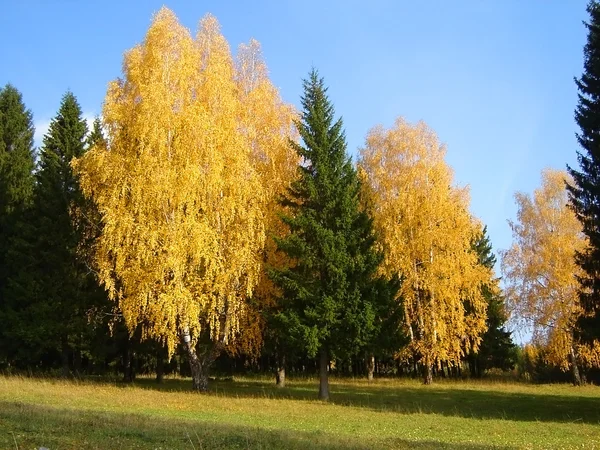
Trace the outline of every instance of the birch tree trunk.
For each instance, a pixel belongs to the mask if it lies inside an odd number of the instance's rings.
[[[199,392],[208,392],[209,372],[210,368],[221,352],[223,348],[223,343],[219,341],[210,343],[200,355],[192,343],[189,332],[183,330],[181,337],[184,348],[188,356],[192,378],[192,389]]]
[[[286,387],[285,386],[285,355],[281,354],[283,355],[278,355],[277,359],[276,376],[276,386],[280,388]]]
[[[423,368],[423,384],[428,385],[432,384],[433,377],[432,366],[432,362],[431,362],[429,357],[426,357],[425,360]]]
[[[368,381],[373,381],[374,376],[375,364],[375,358],[373,354],[369,354],[367,357],[367,363]]]
[[[577,357],[575,349],[573,345],[572,344],[570,350],[571,370],[573,378],[573,384],[576,386],[581,386],[582,382],[579,369],[577,362]]]

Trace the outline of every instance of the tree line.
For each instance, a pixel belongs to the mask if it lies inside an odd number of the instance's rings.
[[[34,149],[32,116],[16,88],[8,84],[0,92],[0,364],[6,369],[41,371],[61,367],[65,376],[75,372],[99,373],[119,369],[131,380],[136,369],[156,371],[158,377],[175,370],[192,376],[194,390],[207,390],[210,367],[275,372],[278,385],[285,385],[286,369],[296,374],[319,372],[319,398],[329,398],[329,373],[373,376],[377,373],[418,374],[428,384],[437,376],[457,376],[466,368],[475,377],[491,368],[508,369],[515,365],[518,352],[505,325],[510,310],[536,324],[535,342],[557,354],[544,359],[566,370],[594,367],[594,348],[584,334],[595,296],[582,297],[588,244],[578,226],[587,208],[564,209],[560,199],[549,198],[550,205],[569,218],[556,222],[558,239],[542,251],[536,222],[523,212],[513,226],[515,245],[502,256],[508,288],[504,293],[494,272],[495,259],[485,226],[470,213],[468,189],[456,185],[437,135],[422,122],[414,125],[398,118],[391,128],[373,127],[355,163],[348,154],[343,124],[328,96],[325,82],[314,68],[305,80],[300,112],[283,100],[271,82],[257,41],[240,46],[234,58],[214,16],[206,15],[194,37],[166,7],[157,13],[142,43],[125,53],[122,77],[110,83],[101,114],[90,131],[74,94],[67,91],[39,150]],[[546,291],[520,289],[552,262],[559,249],[565,266],[543,275],[557,284]],[[575,183],[569,184],[572,203],[588,184],[572,170]],[[539,300],[558,306],[550,319],[538,319]],[[566,196],[564,175],[550,174],[557,184],[554,194]],[[523,271],[532,254],[542,262]],[[533,239],[524,231],[531,223]]]

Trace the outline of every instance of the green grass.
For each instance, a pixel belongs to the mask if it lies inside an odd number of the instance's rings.
[[[317,382],[313,380],[291,381],[288,388],[278,389],[268,379],[241,379],[213,383],[209,394],[190,393],[190,380],[168,379],[160,386],[149,379],[142,379],[131,385],[101,381],[73,381],[12,377],[0,377],[0,449],[30,450],[44,446],[53,450],[78,449],[219,449],[224,448],[255,449],[441,449],[526,448],[600,448],[600,388],[591,386],[577,388],[566,385],[533,385],[495,382],[442,382],[426,387],[412,380],[377,380],[371,384],[361,380],[332,380],[332,399],[328,404],[316,400]]]

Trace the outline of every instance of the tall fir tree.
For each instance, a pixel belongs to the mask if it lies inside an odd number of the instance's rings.
[[[485,284],[481,287],[483,295],[487,303],[487,316],[486,321],[487,329],[476,352],[471,351],[467,358],[472,377],[480,377],[487,369],[494,368],[505,370],[511,369],[516,363],[516,347],[512,340],[511,333],[504,328],[508,318],[505,310],[504,299],[498,286],[498,279],[490,280],[490,284]],[[493,271],[497,259],[493,253],[486,226],[481,233],[473,243],[473,249],[478,255],[480,264]]]
[[[8,281],[14,271],[19,270],[14,254],[22,239],[22,231],[26,225],[24,216],[32,201],[34,185],[34,127],[31,113],[24,105],[21,93],[9,84],[0,90],[0,323],[5,324],[11,316],[11,304],[19,301],[14,298],[8,298]],[[5,332],[6,326],[0,326],[0,364],[5,361],[14,348],[14,344]]]
[[[5,218],[15,211],[30,204],[33,194],[34,180],[33,176],[34,160],[34,130],[32,114],[24,105],[21,93],[9,84],[0,90],[0,217]]]
[[[595,0],[591,0],[586,8],[591,20],[585,24],[588,30],[587,42],[584,48],[584,71],[581,78],[575,80],[578,90],[578,103],[575,113],[575,119],[580,129],[577,138],[582,150],[577,152],[580,171],[568,166],[568,171],[574,180],[574,184],[568,186],[570,202],[589,240],[589,247],[584,251],[576,255],[577,263],[583,270],[584,274],[580,279],[580,301],[585,313],[578,322],[581,340],[590,344],[600,339],[600,4]]]
[[[63,96],[58,113],[51,122],[48,132],[44,138],[40,156],[40,167],[37,176],[36,210],[39,220],[39,279],[46,298],[40,299],[41,305],[53,319],[49,334],[54,345],[60,347],[63,371],[65,375],[69,373],[69,358],[74,347],[79,349],[81,342],[76,342],[85,326],[85,293],[83,288],[88,284],[85,268],[79,263],[76,251],[81,237],[74,226],[73,215],[84,202],[78,183],[71,169],[70,163],[73,158],[83,156],[86,149],[87,123],[83,118],[81,109],[75,97],[70,91]]]
[[[282,217],[290,230],[289,237],[276,240],[279,247],[293,262],[290,267],[271,270],[271,276],[282,292],[277,320],[287,336],[286,342],[313,357],[319,354],[320,385],[319,397],[325,400],[329,398],[328,367],[332,356],[343,357],[364,351],[377,335],[378,326],[396,292],[392,285],[376,275],[383,256],[374,250],[375,241],[371,218],[361,209],[359,200],[360,184],[356,171],[346,152],[346,142],[341,119],[334,120],[334,108],[329,99],[323,80],[314,69],[304,83],[301,118],[295,125],[304,144],[290,143],[303,161],[298,168],[298,177],[291,186],[283,202],[289,209],[291,215]]]
[[[92,129],[89,134],[87,138],[87,144],[88,148],[98,145],[106,146],[106,139],[103,132],[102,127],[102,123],[99,117],[95,117],[92,127]]]
[[[80,220],[80,216],[85,212],[86,204],[70,165],[71,160],[75,157],[80,157],[86,152],[88,128],[80,107],[75,97],[70,91],[63,96],[58,113],[52,120],[41,149],[33,209],[33,229],[28,240],[31,244],[29,270],[16,275],[12,283],[13,289],[20,290],[28,302],[17,312],[14,323],[19,324],[13,332],[14,337],[22,341],[25,350],[34,355],[56,355],[55,359],[60,359],[64,375],[68,375],[71,369],[80,370],[81,355],[92,328],[88,327],[88,312],[100,296],[97,285],[79,252],[85,229],[85,220]],[[25,296],[24,286],[33,286]]]

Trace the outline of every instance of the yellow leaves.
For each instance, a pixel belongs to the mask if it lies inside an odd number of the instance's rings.
[[[373,128],[368,135],[360,164],[362,180],[366,182],[367,207],[373,212],[375,226],[385,255],[383,267],[387,274],[399,274],[405,277],[401,293],[404,298],[406,327],[412,341],[402,355],[409,357],[415,354],[431,363],[435,358],[457,360],[469,346],[477,349],[481,334],[485,331],[486,305],[481,292],[481,285],[493,279],[491,272],[479,264],[471,246],[472,239],[480,230],[468,211],[469,198],[467,189],[452,187],[452,172],[444,161],[445,149],[439,143],[436,135],[423,122],[413,126],[398,118],[393,128],[387,131],[381,126]]]
[[[576,278],[581,272],[574,259],[576,252],[583,250],[587,244],[579,222],[573,212],[568,206],[568,198],[565,183],[571,180],[566,172],[548,169],[542,172],[542,185],[531,196],[521,193],[514,194],[518,209],[516,222],[509,221],[513,234],[513,244],[502,256],[502,268],[506,285],[507,304],[515,316],[533,325],[535,339],[547,346],[547,352],[550,361],[566,370],[569,366],[569,356],[573,341],[573,327],[581,312],[578,302],[579,285]]]
[[[290,179],[289,175],[295,161],[289,154],[287,143],[294,115],[292,108],[282,102],[267,76],[255,42],[236,64],[213,16],[204,17],[195,40],[171,12],[164,7],[155,17],[143,43],[124,54],[123,79],[110,83],[103,112],[109,149],[95,148],[75,164],[85,195],[93,197],[103,217],[103,232],[96,246],[96,262],[101,279],[113,300],[117,302],[130,329],[142,324],[144,336],[164,340],[172,353],[181,331],[188,328],[195,339],[206,325],[213,339],[230,343],[240,332],[247,309],[247,300],[261,278],[266,222],[272,229],[275,197]]]

